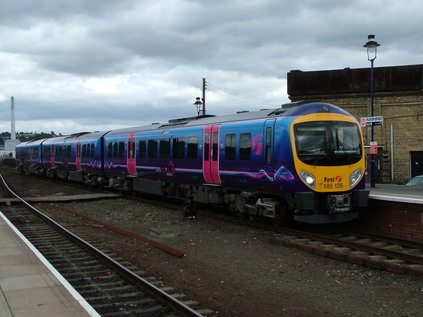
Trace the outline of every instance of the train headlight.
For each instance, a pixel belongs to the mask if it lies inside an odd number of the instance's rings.
[[[315,176],[308,172],[303,170],[301,170],[300,173],[300,175],[303,181],[310,187],[314,189],[316,186]]]
[[[350,175],[350,187],[354,187],[360,180],[362,176],[362,170],[363,169],[359,168]]]

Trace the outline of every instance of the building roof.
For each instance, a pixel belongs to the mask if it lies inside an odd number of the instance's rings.
[[[288,96],[299,96],[345,94],[370,93],[370,67],[366,68],[354,69],[347,68],[340,70],[310,71],[305,72],[298,70],[293,70],[288,73]],[[396,92],[403,91],[421,93],[423,88],[423,65],[418,65],[399,66],[389,67],[374,67],[374,92]]]

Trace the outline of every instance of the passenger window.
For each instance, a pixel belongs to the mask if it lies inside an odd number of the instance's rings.
[[[185,155],[185,139],[183,138],[177,138],[173,139],[173,158],[176,159],[184,159]]]
[[[141,140],[140,142],[139,140],[139,158],[146,158],[147,149],[147,145],[145,140]]]
[[[251,158],[251,134],[249,133],[244,133],[240,135],[240,160],[250,160]]]
[[[197,159],[198,155],[198,137],[188,137],[188,141],[187,154],[188,159]]]
[[[236,150],[236,135],[234,134],[228,134],[226,135],[225,146],[225,159],[228,160],[235,160]]]
[[[148,158],[151,159],[156,159],[158,155],[158,144],[156,140],[148,140]]]
[[[112,142],[109,142],[108,145],[108,157],[112,157],[113,151],[113,146]]]
[[[161,139],[160,142],[160,159],[169,159],[170,157],[170,139]]]
[[[125,157],[124,153],[125,155],[125,142],[121,141],[120,143],[119,141],[119,158],[123,158]]]
[[[114,142],[113,145],[113,157],[116,158],[118,157],[118,142]]]

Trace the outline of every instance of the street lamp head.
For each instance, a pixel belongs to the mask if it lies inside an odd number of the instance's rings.
[[[369,62],[370,61],[374,61],[375,58],[376,60],[377,52],[377,47],[381,45],[375,41],[375,35],[371,34],[372,35],[368,35],[368,41],[363,47],[367,48],[367,53]]]
[[[197,112],[198,116],[200,112],[200,107],[201,107],[203,103],[202,104],[201,99],[200,97],[196,97],[196,100],[193,105],[197,108]]]

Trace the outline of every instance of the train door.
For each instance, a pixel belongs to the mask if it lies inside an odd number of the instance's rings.
[[[137,175],[136,164],[136,142],[135,144],[136,133],[130,133],[128,136],[128,141],[127,160],[127,169],[129,174],[132,175]]]
[[[219,172],[219,139],[220,125],[211,125],[205,127],[204,133],[203,156],[203,174],[204,178],[207,183],[211,183],[220,184],[221,182]]]
[[[266,120],[265,123],[263,136],[264,134],[264,150],[265,164],[271,165],[273,162],[273,154],[274,150],[273,148],[274,140],[274,136],[275,124],[276,120],[274,119],[270,119],[272,120]]]
[[[82,169],[81,162],[81,139],[77,139],[76,152],[76,168],[77,170],[81,170]]]

